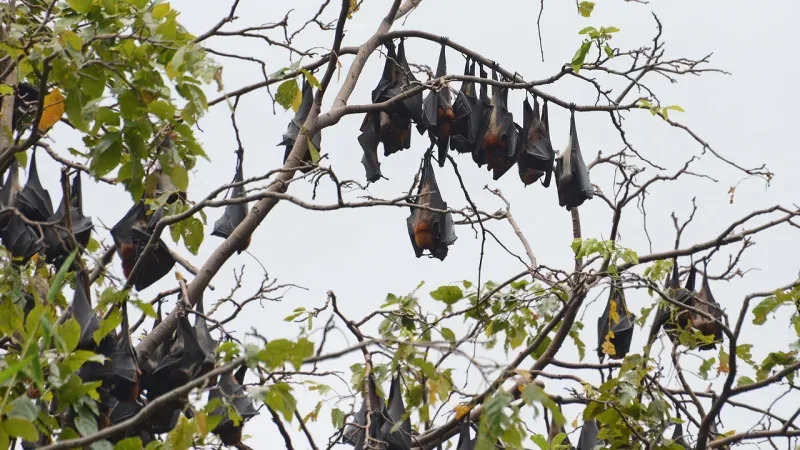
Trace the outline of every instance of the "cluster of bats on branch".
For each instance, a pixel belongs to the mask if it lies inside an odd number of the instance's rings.
[[[121,327],[96,340],[95,334],[101,328],[101,320],[92,305],[89,274],[77,258],[70,268],[75,272],[74,295],[69,311],[80,327],[77,349],[92,351],[104,357],[103,362],[88,361],[77,372],[84,382],[100,381],[98,414],[95,419],[99,429],[118,424],[136,415],[146,404],[211,371],[216,365],[215,350],[218,342],[210,335],[201,299],[193,312],[181,297],[177,301],[181,305],[177,331],[144,361],[138,359],[131,341],[126,302],[119,306],[122,317]],[[88,243],[94,228],[92,219],[84,215],[80,172],[76,171],[66,197],[54,213],[50,195],[40,182],[35,151],[31,157],[27,180],[24,187],[19,184],[19,169],[17,161],[12,162],[0,192],[0,240],[16,265],[23,266],[36,255],[38,261],[61,267],[75,249],[81,253]],[[140,261],[158,222],[164,215],[164,207],[157,208],[147,199],[141,199],[111,229],[111,235],[122,263],[123,273],[135,289],[143,290],[164,277],[171,271],[176,262],[163,240],[157,239],[145,260]],[[213,386],[208,393],[208,400],[218,402],[212,414],[221,418],[212,431],[227,445],[234,445],[241,441],[243,422],[259,414],[243,387],[246,368],[243,364],[234,374],[228,373],[208,382]],[[178,397],[141,424],[112,437],[112,442],[130,436],[140,436],[145,444],[173,428],[182,413],[192,415],[192,409],[187,407],[188,398]],[[16,96],[13,123],[16,128],[24,125],[26,118],[30,118],[38,95],[33,87],[24,83],[19,85]],[[227,205],[224,215],[215,223],[213,235],[227,237],[248,212],[244,203]],[[165,196],[168,204],[185,197],[185,193],[178,192],[167,176],[158,170],[156,187],[150,198]],[[75,428],[77,412],[53,401],[48,411],[59,420],[60,426]],[[234,183],[242,181],[242,156],[240,152],[231,195],[243,195],[243,187]],[[42,433],[38,442],[23,442],[23,447],[32,448],[49,443],[52,438]],[[34,296],[25,293],[25,316],[36,306]],[[154,327],[161,323],[161,306],[160,302]],[[193,326],[188,319],[188,313],[196,314]],[[142,266],[138,274],[132,274],[137,263]]]
[[[382,143],[385,157],[411,147],[412,124],[421,133],[428,133],[432,146],[438,148],[436,160],[443,167],[449,150],[471,154],[473,160],[479,167],[486,166],[496,181],[517,164],[520,180],[527,186],[541,179],[543,187],[549,187],[554,171],[560,205],[571,209],[592,198],[594,191],[579,145],[573,112],[571,116],[569,144],[557,159],[550,140],[548,112],[546,100],[540,112],[538,99],[534,97],[533,105],[526,99],[523,105],[523,126],[516,124],[507,106],[508,87],[493,85],[490,97],[486,83],[481,83],[478,93],[475,81],[464,81],[454,98],[448,85],[434,86],[424,99],[422,92],[406,93],[420,85],[411,71],[405,55],[404,41],[396,48],[391,41],[386,44],[386,60],[381,79],[372,93],[372,103],[394,102],[386,110],[366,113],[361,126],[358,141],[363,151],[362,161],[368,182],[376,182],[382,178],[377,149]],[[456,239],[452,218],[437,186],[431,163],[432,151],[427,151],[424,157],[422,173],[415,201],[420,208],[413,208],[407,222],[410,239],[416,256],[420,257],[427,252],[431,256],[442,260],[446,257],[448,248]],[[285,161],[313,104],[313,90],[307,80],[303,82],[302,101],[279,145],[285,145]],[[447,75],[445,49],[442,45],[435,75],[437,79]],[[475,76],[476,61],[466,58],[465,76]],[[321,138],[318,132],[310,141],[319,150]],[[310,169],[310,155],[306,156],[304,169]],[[486,79],[487,75],[482,65],[479,69],[481,78]],[[497,74],[493,69],[491,78],[497,81]]]

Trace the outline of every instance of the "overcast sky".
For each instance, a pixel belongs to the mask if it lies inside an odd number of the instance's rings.
[[[646,80],[665,104],[680,105],[686,112],[670,116],[689,125],[718,151],[749,168],[765,163],[776,176],[768,188],[762,180],[748,178],[706,154],[694,168],[719,180],[684,178],[680,182],[656,187],[648,198],[648,223],[653,251],[670,250],[674,237],[670,212],[686,217],[695,196],[700,210],[686,234],[683,243],[709,240],[736,219],[759,207],[798,203],[800,157],[793,140],[800,97],[795,81],[796,19],[800,5],[790,0],[768,2],[769,6],[744,1],[710,0],[701,2],[653,1],[644,6],[616,0],[599,0],[591,19],[579,17],[572,1],[546,1],[542,27],[545,62],[541,61],[535,23],[540,2],[528,0],[427,0],[396,28],[421,29],[451,38],[531,80],[549,77],[571,58],[583,38],[576,33],[585,26],[616,26],[621,29],[611,44],[623,48],[649,44],[656,30],[651,10],[662,19],[667,58],[699,58],[713,52],[711,66],[732,72],[730,76],[717,74],[682,78],[677,85],[655,75]],[[248,253],[232,257],[214,281],[217,291],[205,293],[210,303],[232,286],[231,271],[246,265],[242,295],[250,295],[261,278],[260,262],[272,278],[306,287],[288,291],[283,302],[251,308],[230,327],[241,335],[253,326],[268,337],[295,336],[298,328],[281,320],[297,306],[322,306],[327,289],[335,291],[346,314],[357,319],[380,305],[388,292],[405,294],[424,281],[423,297],[432,287],[465,279],[476,280],[480,241],[469,227],[457,228],[458,239],[445,261],[415,257],[406,230],[407,208],[376,208],[330,212],[310,212],[289,204],[279,204],[255,233]],[[504,205],[481,190],[485,184],[503,190],[540,263],[561,268],[572,267],[570,213],[559,207],[555,188],[523,187],[513,169],[497,183],[467,157],[457,157],[469,189],[481,209],[493,212]],[[798,276],[798,235],[785,228],[755,238],[757,244],[742,257],[742,268],[754,270],[741,279],[711,285],[717,299],[729,313],[737,313],[743,294],[784,285]],[[265,89],[243,96],[237,114],[245,151],[245,176],[256,176],[281,165],[284,148],[276,146],[292,115],[273,105]],[[233,176],[235,144],[227,106],[221,102],[201,121],[199,137],[212,161],[199,163],[191,179],[190,198],[198,199]],[[635,112],[625,122],[629,140],[644,154],[673,171],[692,155],[701,155],[702,148],[684,133],[643,112]],[[340,179],[364,180],[360,148],[356,139],[362,116],[350,116],[323,132],[321,149]],[[386,179],[369,188],[372,196],[394,199],[408,189],[428,140],[415,132],[410,149],[381,160]],[[244,0],[238,10],[239,20],[225,27],[230,30],[281,20],[285,7],[295,8],[288,20],[294,30],[318,9],[319,0],[284,2]],[[622,144],[606,113],[578,113],[576,120],[585,158],[621,150]],[[228,12],[230,2],[203,0],[173,0],[183,24],[194,34],[201,34]],[[267,74],[289,65],[286,54],[257,39],[217,38],[206,41],[215,50],[256,56],[268,62]],[[88,183],[86,210],[112,226],[129,207],[127,193]],[[347,25],[344,45],[359,45],[372,33],[392,2],[367,0]],[[525,268],[495,244],[487,243],[483,279],[503,280]],[[597,198],[581,207],[584,237],[609,237],[610,213]],[[257,64],[218,59],[224,66],[225,88],[231,90],[264,79]],[[643,254],[651,253],[640,216],[632,207],[621,226],[621,243]],[[772,350],[784,348],[793,337],[790,329],[783,325],[758,328],[746,340]],[[594,103],[594,90],[568,79],[543,90],[577,104]],[[367,103],[385,60],[373,53],[350,103]],[[444,198],[452,208],[467,205],[450,166],[435,170]],[[568,134],[568,110],[550,108],[551,135],[555,149],[563,150]],[[410,61],[435,66],[439,45],[409,40],[406,47]],[[245,431],[274,444],[279,435],[264,413]],[[587,360],[594,361],[593,323],[602,306],[598,301],[585,313]],[[506,222],[489,225],[514,253],[525,254]],[[330,35],[309,28],[308,36],[297,43],[299,47],[330,47]],[[312,426],[320,444],[331,432],[328,408]],[[613,186],[609,167],[592,171],[592,181],[608,193]],[[628,294],[629,308],[636,313],[653,302],[644,292]],[[198,267],[221,240],[208,236],[198,256],[189,257]],[[449,73],[461,73],[464,59],[448,49]],[[522,94],[512,91],[508,104],[520,123]],[[304,397],[302,385],[295,387],[304,414],[317,400]],[[334,200],[330,184],[324,184],[316,201],[326,204]],[[310,199],[310,187],[304,182],[292,187],[289,193]],[[140,295],[150,298],[170,282],[170,277]],[[711,264],[712,273],[728,262],[724,251]],[[352,342],[352,338],[337,336],[329,349]],[[210,211],[207,232],[222,210]],[[734,203],[729,203],[728,189],[738,183]],[[734,428],[739,416],[732,414],[724,429]],[[346,55],[341,72],[343,78],[352,59]],[[339,392],[347,392],[343,383],[329,380]],[[304,448],[305,441],[296,435],[295,448]],[[333,4],[326,17],[331,21],[337,13]],[[348,363],[338,366],[349,380]],[[559,358],[568,358],[575,353],[566,348]],[[81,143],[65,136],[62,141],[77,146]],[[100,237],[111,242],[106,230],[99,230]],[[56,166],[46,168],[57,181]],[[331,93],[339,89],[335,76]]]

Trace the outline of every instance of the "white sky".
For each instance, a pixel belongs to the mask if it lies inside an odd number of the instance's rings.
[[[664,104],[678,104],[687,111],[670,116],[689,125],[720,152],[749,168],[766,163],[776,176],[768,189],[761,180],[749,179],[738,185],[734,204],[728,202],[728,188],[740,182],[742,174],[708,156],[694,167],[720,180],[682,178],[680,182],[658,187],[648,199],[648,220],[654,251],[670,250],[674,237],[670,212],[686,218],[695,195],[700,210],[684,237],[684,243],[709,240],[736,219],[759,207],[797,202],[799,157],[791,142],[800,95],[795,85],[795,22],[800,4],[789,0],[770,2],[769,7],[742,1],[709,0],[702,2],[652,1],[646,6],[614,0],[599,0],[591,19],[578,17],[572,1],[546,1],[542,31],[546,61],[541,63],[535,24],[539,1],[427,0],[399,26],[445,35],[531,80],[545,78],[570,61],[582,38],[576,32],[585,26],[615,25],[621,29],[611,44],[624,48],[650,44],[656,26],[650,11],[656,11],[664,26],[667,57],[699,58],[713,51],[712,66],[732,72],[731,76],[715,74],[683,78],[675,86],[658,76],[647,77]],[[404,294],[425,280],[421,295],[441,284],[476,278],[480,241],[468,227],[457,228],[458,239],[445,261],[415,258],[406,231],[407,208],[377,208],[331,212],[310,212],[288,204],[279,204],[255,233],[249,250],[275,279],[307,287],[289,291],[283,303],[265,303],[263,309],[253,306],[230,326],[241,336],[253,326],[268,337],[293,337],[298,330],[281,319],[298,306],[322,306],[327,289],[335,291],[346,314],[356,320],[380,305],[388,292]],[[524,189],[513,169],[496,183],[467,157],[458,156],[459,167],[479,208],[492,212],[503,205],[482,190],[484,184],[503,190],[540,263],[553,267],[571,268],[570,215],[558,205],[554,183],[548,191],[537,185]],[[736,314],[744,294],[784,285],[797,277],[798,233],[782,228],[759,237],[742,259],[742,268],[753,269],[745,278],[711,285],[717,299],[730,314]],[[284,148],[276,146],[292,115],[273,107],[265,89],[243,96],[237,114],[245,151],[245,176],[255,176],[280,165]],[[198,199],[233,176],[235,143],[225,103],[215,106],[202,121],[200,138],[213,163],[201,162],[191,177],[190,198]],[[673,171],[702,148],[687,135],[644,112],[636,112],[625,123],[629,140],[643,153]],[[336,127],[323,131],[322,149],[340,179],[365,180],[357,137],[362,116],[346,117]],[[411,149],[380,160],[385,179],[369,189],[374,197],[395,198],[408,188],[428,139],[414,133]],[[288,7],[294,8],[289,20],[294,30],[318,9],[318,0],[286,2],[242,1],[237,20],[223,29],[232,30],[280,20]],[[581,113],[576,117],[583,155],[590,161],[600,149],[606,154],[621,149],[621,142],[606,113]],[[110,227],[130,206],[122,187],[109,194],[107,187],[85,183],[86,210]],[[205,31],[229,11],[229,1],[174,0],[183,24],[196,35]],[[216,38],[206,42],[216,50],[249,54],[268,61],[267,74],[288,65],[285,54],[256,39]],[[209,304],[231,288],[231,271],[246,265],[243,294],[249,296],[260,280],[260,267],[249,254],[233,256],[213,283],[218,289],[204,296]],[[391,2],[369,0],[347,25],[344,45],[359,45],[373,32]],[[784,321],[760,328],[747,326],[744,340],[770,350],[785,349],[794,336]],[[482,279],[503,280],[523,269],[522,264],[488,241]],[[581,207],[584,237],[608,237],[611,211],[597,198]],[[223,59],[225,87],[230,90],[262,80],[258,65]],[[621,226],[621,243],[643,254],[650,253],[639,216],[632,207]],[[246,428],[254,448],[277,448],[279,436],[265,411]],[[373,54],[350,103],[366,103],[380,75],[384,59]],[[594,92],[568,78],[544,90],[578,104],[594,103]],[[438,184],[451,208],[467,205],[450,168],[437,169]],[[567,142],[569,112],[551,105],[550,118],[553,146],[560,151]],[[435,66],[439,44],[409,40],[406,53],[411,61]],[[600,314],[603,302],[596,302],[585,313],[587,361],[594,361],[594,316]],[[489,226],[513,251],[524,257],[524,251],[506,222],[496,222]],[[329,410],[324,408],[318,424],[309,424],[321,446],[331,433]],[[298,47],[330,46],[329,36],[309,28],[308,39],[298,41]],[[610,167],[592,171],[592,181],[609,193],[612,186]],[[653,302],[644,292],[628,293],[629,307],[636,312]],[[220,240],[208,235],[199,256],[188,258],[199,267]],[[302,414],[308,412],[317,399],[295,386]],[[462,73],[463,58],[448,50],[449,73]],[[736,411],[727,412],[724,430],[745,426]],[[511,92],[510,109],[520,122],[522,96]],[[330,184],[324,184],[316,201],[327,204],[334,199]],[[310,199],[310,186],[301,182],[288,192]],[[295,423],[291,425],[296,449],[307,446]],[[169,284],[170,276],[141,295],[147,299]],[[725,251],[712,262],[711,271],[719,271],[728,260]],[[328,350],[347,345],[353,338],[335,336]],[[42,169],[52,175],[51,192],[58,192],[56,166]],[[222,212],[210,210],[207,232]],[[326,17],[331,21],[339,6],[334,1]],[[349,379],[349,362],[336,366]],[[340,392],[347,392],[341,381],[328,380]],[[571,358],[574,352],[565,348],[558,358]],[[636,342],[645,340],[646,330],[637,331]],[[352,57],[343,57],[343,77]],[[99,236],[110,243],[107,232],[100,229]],[[339,89],[335,76],[331,94]],[[701,390],[709,383],[696,381]]]

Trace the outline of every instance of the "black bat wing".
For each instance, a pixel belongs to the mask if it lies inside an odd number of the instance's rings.
[[[570,123],[570,138],[567,148],[561,158],[559,158],[556,170],[556,183],[558,188],[559,200],[559,204],[570,210],[581,205],[584,201],[593,198],[594,189],[590,181],[588,169],[582,157],[575,124],[574,113],[572,113]]]
[[[117,246],[119,252],[121,243],[132,243],[132,230],[136,224],[145,219],[145,210],[146,206],[143,202],[139,202],[131,207],[121,219],[111,228],[110,232],[114,241]]]
[[[41,184],[38,174],[38,170],[36,162],[36,152],[33,152],[29,169],[28,178],[24,187],[19,193],[16,200],[16,205],[20,212],[27,218],[31,220],[42,221],[47,221],[53,214],[52,202],[49,193]]]
[[[403,401],[399,375],[395,376],[391,382],[388,406],[385,415],[385,421],[381,429],[381,434],[382,438],[387,444],[388,450],[411,450],[411,424],[408,418],[404,418],[406,411]],[[402,421],[402,425],[393,432],[391,430],[395,423]]]
[[[385,42],[386,52],[386,60],[384,66],[383,72],[378,84],[372,93],[372,99],[373,103],[378,103],[394,96],[386,92],[395,86],[399,81],[400,71],[400,67],[397,63],[397,56],[394,44],[390,41]]]
[[[608,301],[606,308],[603,314],[598,320],[598,356],[602,359],[604,354],[608,354],[613,359],[621,359],[627,354],[630,348],[634,326],[635,315],[629,312],[627,307],[623,290],[616,283],[612,283]],[[607,339],[614,348],[613,354],[607,353],[603,346]],[[613,307],[614,314],[611,313]]]
[[[204,363],[206,359],[206,353],[200,344],[198,338],[195,328],[191,326],[187,317],[179,317],[178,328],[183,344],[180,366],[180,370],[184,372],[187,381],[205,373]]]
[[[375,115],[367,112],[361,127],[361,134],[357,139],[363,151],[363,156],[361,161],[366,171],[366,179],[370,182],[376,182],[381,178],[380,163],[378,159],[377,147],[380,142],[380,137]]]
[[[36,231],[31,227],[21,218],[14,214],[9,217],[8,220],[0,233],[0,240],[3,244],[10,252],[13,258],[23,264],[27,263],[32,256],[43,249],[44,245]]]
[[[39,93],[37,88],[29,83],[21,82],[16,87],[16,94],[14,100],[14,107],[12,115],[12,128],[17,131],[22,124],[23,120],[32,120],[36,110],[36,104],[38,100]]]
[[[131,343],[127,310],[127,305],[123,304],[122,309],[123,319],[120,334],[111,356],[111,368],[114,378],[114,388],[113,392],[114,396],[121,400],[128,400],[133,401],[138,397],[139,389],[139,378],[141,373],[135,352]]]
[[[480,89],[480,95],[477,108],[476,119],[477,130],[472,153],[473,161],[480,167],[486,164],[487,155],[485,150],[484,139],[489,127],[492,108],[492,103],[491,99],[488,95],[488,89],[486,84],[481,84]],[[480,78],[486,78],[487,74],[482,66],[480,66]]]
[[[133,417],[144,407],[134,400],[124,400],[116,403],[112,408],[109,417],[112,425],[120,423]]]
[[[397,58],[397,62],[400,66],[401,92],[411,89],[417,81],[408,64],[405,54],[404,39],[401,39],[398,49]],[[422,114],[422,93],[420,92],[410,97],[404,99],[402,103],[410,119],[416,122],[420,121]]]
[[[95,331],[99,330],[99,321],[97,316],[92,308],[89,296],[89,288],[85,284],[82,276],[79,274],[76,278],[73,300],[71,308],[73,316],[80,326],[81,332],[78,348],[90,350],[96,347],[93,337]]]
[[[244,219],[248,212],[248,207],[246,203],[240,203],[238,204],[226,205],[223,215],[215,222],[211,235],[227,239],[233,231]],[[239,153],[235,175],[233,179],[233,183],[239,183],[243,181],[243,164],[241,153]],[[245,195],[244,185],[237,185],[230,188],[230,198],[239,198]]]
[[[283,136],[283,141],[278,145],[285,145],[284,163],[285,163],[304,123],[313,106],[314,97],[312,88],[307,80],[304,80],[302,91],[302,98],[300,106],[288,126],[287,131]],[[316,149],[320,150],[321,134],[318,132],[311,140]],[[303,163],[307,165],[311,162],[310,153],[307,153]],[[311,170],[310,166],[309,168],[300,169],[305,173]]]
[[[449,213],[436,212],[417,208],[412,208],[411,214],[407,220],[407,224],[413,247],[418,258],[422,255],[423,250],[428,249],[434,257],[443,260],[447,254],[447,247],[455,241],[454,224],[452,217]],[[415,204],[441,210],[447,209],[447,205],[442,198],[430,160],[430,156],[426,154]]]
[[[399,151],[410,148],[410,143],[412,120],[405,112],[392,112],[390,115],[383,112],[379,114],[379,118],[381,141],[384,147],[384,156],[388,156]]]
[[[584,421],[581,431],[577,446],[577,450],[592,450],[600,443],[597,438],[597,435],[599,431],[595,419]]]
[[[6,207],[13,206],[17,195],[21,189],[19,185],[19,176],[18,163],[16,159],[13,159],[8,172],[5,182],[0,190],[0,207]]]
[[[155,247],[147,259],[146,264],[135,279],[134,286],[140,291],[148,287],[168,274],[172,269],[176,262],[166,245],[162,239],[158,239]],[[138,260],[146,247],[152,235],[150,232],[134,228],[131,233],[133,243],[136,247],[136,259]],[[155,213],[151,223],[154,224],[159,220]]]
[[[201,372],[205,373],[213,369],[215,365],[215,351],[218,343],[213,338],[210,333],[205,317],[200,315],[196,315],[194,327],[198,342],[205,354],[204,362],[201,365]],[[197,313],[204,314],[204,307],[202,298],[200,298],[196,305]]]
[[[382,426],[381,407],[383,403],[378,394],[374,378],[371,373],[364,381],[364,387],[366,392],[362,392],[363,397],[361,410],[355,414],[354,421],[357,426],[350,425],[346,426],[343,435],[343,442],[352,444],[357,449],[365,449],[365,431],[367,423],[367,416],[369,413],[370,419],[370,437],[373,439],[378,439],[380,430]]]
[[[73,242],[66,228],[66,209],[68,204],[70,209],[70,217],[72,224],[72,231],[81,252],[88,243],[93,229],[93,223],[91,217],[84,216],[82,205],[82,190],[80,172],[74,176],[69,199],[63,199],[59,207],[49,221],[59,223],[59,227],[49,227],[45,229],[44,240],[47,248],[45,254],[46,261],[60,267],[73,249]]]
[[[450,142],[450,148],[460,153],[471,153],[474,146],[476,136],[478,132],[481,111],[479,105],[479,101],[475,93],[474,81],[464,81],[453,104],[454,118],[452,124],[452,132]],[[465,75],[470,76],[474,75],[474,69],[475,63],[468,58],[466,64],[465,71]]]
[[[470,439],[470,428],[469,423],[466,419],[460,423],[459,428],[459,438],[456,446],[456,450],[474,450],[475,446],[474,441]]]

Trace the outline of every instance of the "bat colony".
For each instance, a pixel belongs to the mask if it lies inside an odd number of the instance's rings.
[[[435,86],[423,99],[422,92],[406,96],[384,111],[366,113],[357,139],[363,150],[362,162],[369,183],[382,179],[377,147],[382,143],[385,157],[411,147],[412,124],[431,139],[431,149],[424,155],[419,183],[406,226],[416,258],[426,254],[443,261],[455,239],[454,222],[436,182],[432,158],[443,168],[449,150],[469,154],[479,167],[486,166],[496,181],[516,164],[520,180],[527,186],[539,181],[547,188],[555,174],[559,205],[569,210],[592,198],[594,191],[578,140],[574,112],[570,116],[570,133],[565,151],[557,158],[550,138],[547,100],[541,108],[537,98],[524,100],[522,126],[515,123],[508,109],[508,88],[499,83],[478,83],[467,79],[455,93],[447,85]],[[179,324],[175,333],[144,361],[138,360],[131,341],[126,304],[121,304],[122,328],[99,337],[100,319],[92,304],[88,273],[76,259],[71,313],[81,328],[78,348],[104,355],[104,362],[87,362],[78,370],[82,380],[101,382],[99,429],[130,419],[148,403],[214,368],[217,341],[210,335],[201,300],[194,311],[179,297]],[[63,198],[54,212],[50,196],[39,180],[35,151],[31,156],[25,186],[20,186],[18,162],[12,162],[0,192],[0,240],[14,263],[22,266],[38,254],[37,264],[48,263],[60,268],[74,251],[83,252],[94,229],[92,219],[83,214],[81,173],[74,173],[68,197]],[[186,198],[157,167],[153,173],[157,182],[153,193],[136,203],[110,230],[128,284],[141,291],[166,276],[177,262],[162,239],[150,240],[165,211],[152,200],[162,198],[168,204]],[[690,265],[685,286],[681,288],[680,271],[675,260],[648,338],[648,349],[662,328],[672,341],[685,344],[686,335],[691,335],[698,350],[713,349],[722,339],[722,311],[712,295],[706,271],[699,291],[695,291],[696,269]],[[362,406],[342,432],[342,442],[361,449],[410,450],[415,437],[403,401],[401,376],[397,374],[391,381],[388,403],[379,397],[372,374],[364,381]],[[207,397],[217,405],[212,414],[221,418],[213,430],[227,446],[240,443],[244,422],[259,413],[243,387],[246,366],[218,378]],[[628,311],[622,286],[614,280],[604,312],[598,320],[598,358],[622,359],[629,351],[636,317]],[[392,42],[386,43],[386,60],[381,79],[372,93],[372,102],[383,103],[419,85],[406,60],[403,40],[396,49]],[[229,203],[210,234],[227,239],[248,215],[243,168],[243,149],[238,149],[235,173],[226,198],[242,200]],[[182,413],[191,414],[186,397],[178,397],[139,426],[131,427],[112,441],[136,435],[146,443],[173,428]],[[313,105],[313,89],[308,81],[303,81],[302,100],[279,145],[285,146],[285,162]],[[32,118],[39,92],[24,82],[16,88],[13,124],[17,129]],[[593,419],[583,424],[577,449],[590,449],[599,444],[597,425]],[[468,418],[461,423],[456,450],[472,450],[476,443]],[[50,413],[62,415],[65,427],[75,423],[75,414],[54,404]],[[447,75],[444,45],[434,74],[437,79]],[[475,76],[477,62],[467,58],[464,75]],[[25,314],[35,306],[34,296],[26,294]],[[233,243],[239,253],[248,248],[249,239]],[[319,132],[309,142],[318,150],[322,141]],[[38,442],[24,442],[26,449],[47,443],[44,437]],[[304,160],[301,171],[312,170],[311,159]],[[485,68],[478,63],[480,78],[487,79]],[[551,426],[551,440],[562,428]],[[674,432],[679,439],[683,429],[678,423]],[[161,322],[161,303],[154,326]],[[494,69],[490,80],[499,80]],[[172,145],[167,137],[161,145]],[[561,444],[573,448],[567,439]]]

